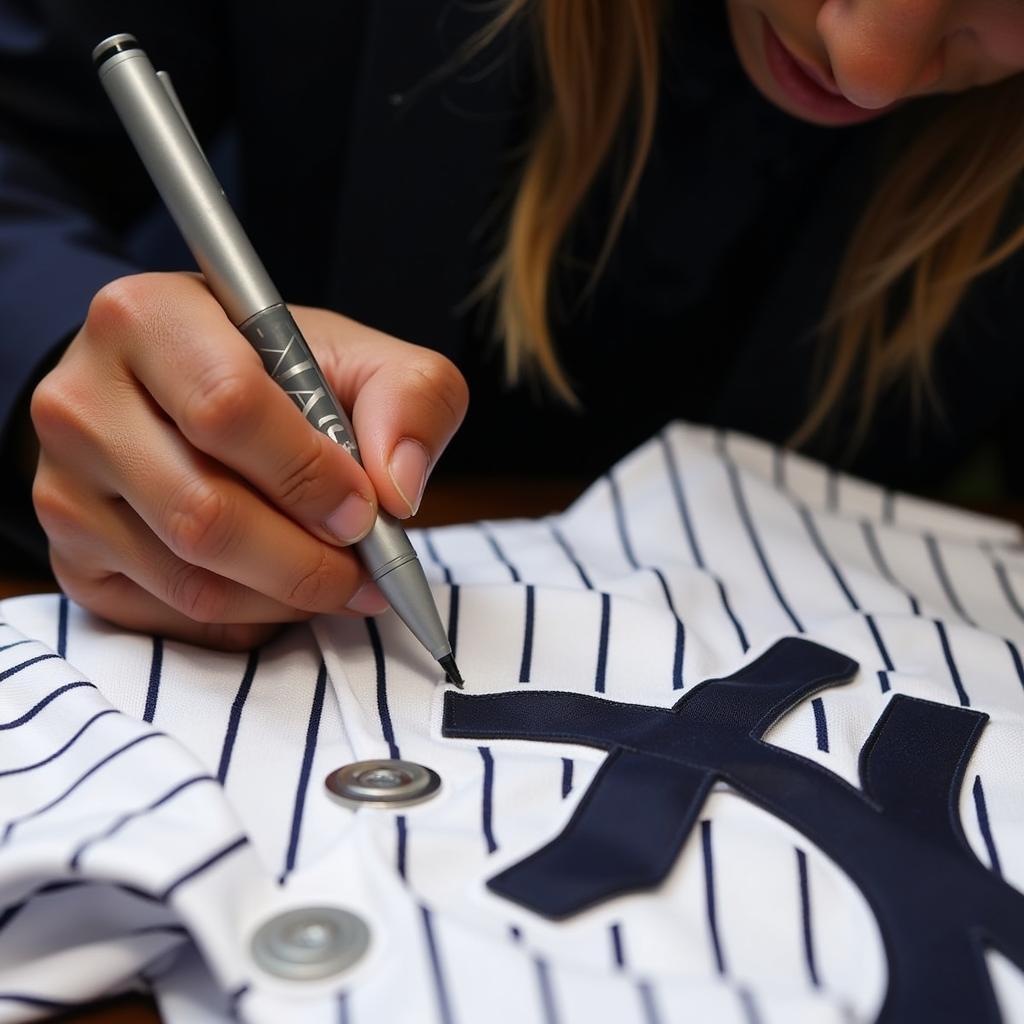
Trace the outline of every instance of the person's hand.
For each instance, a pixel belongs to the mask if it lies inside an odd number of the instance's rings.
[[[348,546],[367,534],[379,504],[401,519],[416,512],[427,476],[464,416],[468,398],[465,382],[453,364],[434,352],[400,341],[328,311],[295,307],[291,310],[343,406],[350,412],[365,467],[314,428],[264,369],[259,356],[228,319],[199,276],[184,274],[144,274],[119,279],[97,293],[83,328],[33,394],[31,412],[41,449],[32,500],[49,539],[52,568],[62,588],[76,602],[119,625],[225,649],[245,649],[267,639],[278,625],[320,612],[373,614],[387,605]]]

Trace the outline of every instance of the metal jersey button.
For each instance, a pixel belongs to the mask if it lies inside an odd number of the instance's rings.
[[[343,766],[327,776],[325,785],[330,796],[345,806],[403,807],[429,800],[440,788],[440,778],[434,771],[417,763],[401,760],[368,760]]]
[[[344,970],[358,961],[368,949],[370,932],[365,922],[353,913],[336,907],[312,906],[286,911],[266,921],[253,936],[251,947],[255,962],[269,973],[281,978],[296,980],[315,980],[324,978]]]

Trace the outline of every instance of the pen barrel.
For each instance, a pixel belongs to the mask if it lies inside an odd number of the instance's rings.
[[[352,427],[294,321],[262,265],[207,162],[168,81],[162,82],[132,35],[122,34],[105,39],[93,52],[102,83],[159,192],[206,277],[207,284],[233,322],[258,351],[268,372],[292,399],[310,423],[361,462]],[[380,510],[371,532],[356,545],[360,558],[396,613],[435,659],[451,656],[451,648],[416,553],[399,521]]]
[[[350,421],[327,381],[287,307],[280,303],[258,313],[240,325],[239,329],[259,354],[267,371],[313,426],[347,451],[361,464],[361,458]],[[401,524],[386,512],[379,512],[374,528],[356,547],[373,580],[379,581],[383,576],[417,556]]]
[[[237,326],[262,310],[283,302],[271,281],[213,173],[145,53],[136,47],[111,55],[99,69],[100,80],[157,189],[197,261],[210,289]]]

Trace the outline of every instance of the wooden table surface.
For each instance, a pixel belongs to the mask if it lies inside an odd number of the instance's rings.
[[[460,522],[516,516],[535,517],[562,510],[585,488],[585,482],[577,480],[540,481],[503,478],[498,480],[484,479],[435,482],[429,487],[419,514],[411,524],[418,527],[428,527]],[[109,1001],[63,1014],[51,1019],[79,1024],[161,1024],[154,1001],[144,996],[131,996]],[[7,576],[0,569],[0,597],[57,589],[52,579],[41,578],[29,579]],[[973,510],[1011,519],[1024,526],[1024,502],[1005,502],[971,506]]]

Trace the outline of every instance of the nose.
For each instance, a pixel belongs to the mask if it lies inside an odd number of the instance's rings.
[[[868,109],[878,109],[926,90],[942,75],[946,32],[950,19],[951,0],[824,0],[817,15],[817,28],[827,50],[837,85],[851,102]]]

